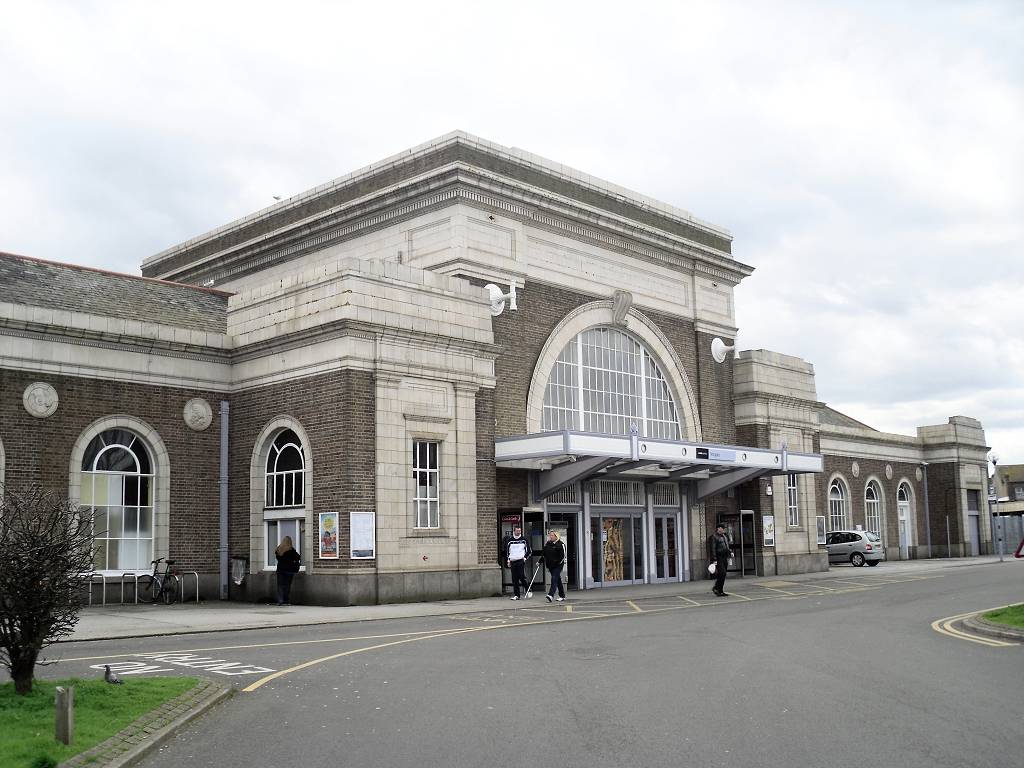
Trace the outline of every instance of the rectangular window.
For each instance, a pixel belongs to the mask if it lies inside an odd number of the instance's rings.
[[[787,475],[787,483],[786,487],[787,499],[787,526],[791,528],[795,528],[800,526],[800,518],[798,496],[797,475],[792,473]]]
[[[413,504],[415,528],[439,528],[439,474],[438,453],[439,443],[431,441],[414,441],[412,453],[412,473],[415,485]]]
[[[277,547],[286,536],[290,536],[294,548],[301,556],[305,530],[305,519],[279,519],[266,521],[266,532],[267,554],[266,564],[267,568],[276,569],[277,561],[275,551]]]

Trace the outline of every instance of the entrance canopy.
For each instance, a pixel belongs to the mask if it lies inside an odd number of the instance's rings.
[[[815,473],[824,471],[822,455],[787,452],[785,447],[778,451],[756,448],[642,438],[637,435],[614,435],[569,431],[559,431],[495,439],[495,458],[497,467],[538,470],[537,497],[543,499],[572,484],[596,478],[638,479],[653,482],[686,479],[696,481],[698,500],[722,493],[743,483],[765,476],[799,473]]]

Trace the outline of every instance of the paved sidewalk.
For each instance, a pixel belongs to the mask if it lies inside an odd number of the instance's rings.
[[[92,606],[84,609],[70,641],[80,641],[313,625],[508,610],[510,600],[506,597],[365,606],[280,606],[226,601],[207,601],[169,606],[157,605],[122,605]],[[1011,554],[1001,566],[997,556],[888,562],[873,567],[834,566],[827,572],[795,575],[739,578],[730,576],[726,588],[741,590],[744,585],[782,581],[795,583],[810,582],[823,578],[881,577],[928,572],[952,568],[990,566],[1019,567],[1024,575],[1024,560],[1015,560]],[[569,592],[569,600],[575,604],[657,597],[663,595],[684,595],[710,592],[711,580],[701,579],[693,582],[616,587]],[[544,603],[543,593],[538,589],[531,602]]]

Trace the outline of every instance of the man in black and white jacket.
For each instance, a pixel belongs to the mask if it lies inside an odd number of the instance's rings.
[[[525,566],[528,559],[531,555],[531,550],[527,539],[523,536],[521,527],[517,525],[513,529],[513,536],[505,541],[505,559],[508,566],[511,570],[514,593],[511,600],[520,600],[520,584],[524,589],[526,598],[532,597],[532,593],[529,589],[525,574]]]

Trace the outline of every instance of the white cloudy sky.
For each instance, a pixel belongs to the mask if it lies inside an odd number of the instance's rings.
[[[540,154],[679,206],[733,231],[735,256],[758,269],[736,292],[741,348],[773,348],[815,364],[819,399],[877,428],[902,433],[961,414],[980,418],[1002,463],[1024,463],[1024,253],[1024,2],[1003,2],[515,2],[34,3],[0,2],[0,250],[136,273],[142,258],[199,233],[399,151],[457,128]]]

